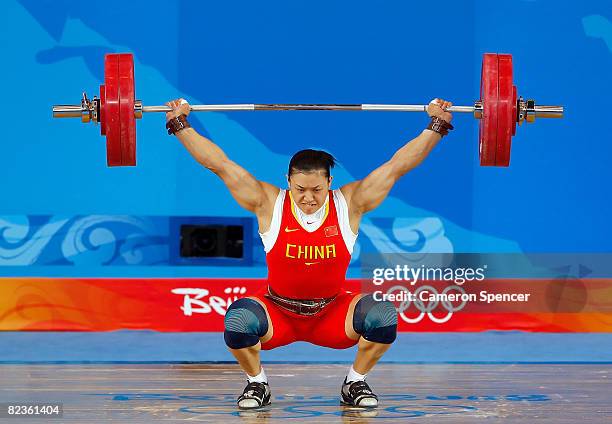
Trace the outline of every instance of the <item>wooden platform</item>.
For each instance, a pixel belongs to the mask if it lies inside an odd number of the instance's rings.
[[[0,365],[0,402],[63,402],[64,416],[59,419],[36,419],[28,422],[140,422],[165,421],[262,423],[267,422],[403,422],[409,419],[421,422],[463,423],[467,422],[584,423],[612,422],[612,388],[611,365],[601,364],[462,364],[426,365],[380,364],[367,380],[380,397],[380,407],[375,410],[362,410],[340,407],[338,399],[340,385],[348,366],[324,364],[265,364],[274,399],[271,406],[261,411],[237,411],[234,401],[245,385],[243,375],[236,365],[201,364],[25,365]],[[26,422],[20,419],[9,419],[2,422]]]

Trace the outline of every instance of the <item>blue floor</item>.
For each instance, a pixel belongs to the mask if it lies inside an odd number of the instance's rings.
[[[115,332],[0,332],[0,363],[65,362],[203,362],[234,361],[225,347],[222,333],[164,333],[149,331],[119,331]],[[476,333],[402,333],[383,358],[383,362],[424,363],[468,363],[493,362],[497,363],[568,362],[612,362],[612,334],[496,332]],[[262,361],[269,362],[352,362],[356,349],[334,350],[301,342],[262,353]]]

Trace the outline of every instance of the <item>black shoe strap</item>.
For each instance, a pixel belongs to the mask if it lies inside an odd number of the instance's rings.
[[[261,404],[262,404],[266,394],[266,384],[258,382],[249,382],[245,388],[242,395],[238,399],[239,402],[245,399],[253,399],[257,400]]]

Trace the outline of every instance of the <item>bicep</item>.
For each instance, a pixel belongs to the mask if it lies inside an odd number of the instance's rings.
[[[223,164],[216,173],[221,178],[233,197],[241,207],[252,212],[256,212],[268,202],[272,195],[277,195],[279,189],[267,183],[258,180],[244,168],[232,161],[228,159]]]
[[[379,206],[388,195],[391,189],[397,180],[397,176],[395,171],[391,162],[387,162],[375,170],[362,180],[354,182],[351,188],[350,199],[349,204],[352,209],[361,213],[366,213]]]

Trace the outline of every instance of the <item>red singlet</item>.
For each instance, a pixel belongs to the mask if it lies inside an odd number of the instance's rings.
[[[351,339],[346,335],[345,324],[350,304],[357,294],[346,291],[343,286],[351,256],[342,236],[332,192],[330,190],[328,202],[328,210],[321,226],[313,232],[307,232],[298,221],[294,214],[292,198],[287,191],[284,199],[280,230],[274,245],[266,256],[269,272],[268,283],[274,292],[283,297],[298,299],[309,299],[335,297],[333,301],[317,314],[310,316],[297,315],[275,304],[261,293],[256,297],[264,304],[269,315],[273,334],[271,339],[262,344],[262,350],[268,350],[297,341],[305,341],[321,346],[342,349],[355,345],[359,339]]]
[[[333,297],[341,292],[351,257],[341,233],[332,191],[330,191],[328,201],[328,212],[320,227],[313,232],[307,232],[298,221],[293,210],[294,205],[288,191],[285,196],[280,230],[273,248],[267,253],[266,258],[268,269],[268,284],[275,293],[283,297],[297,299],[309,299]]]

